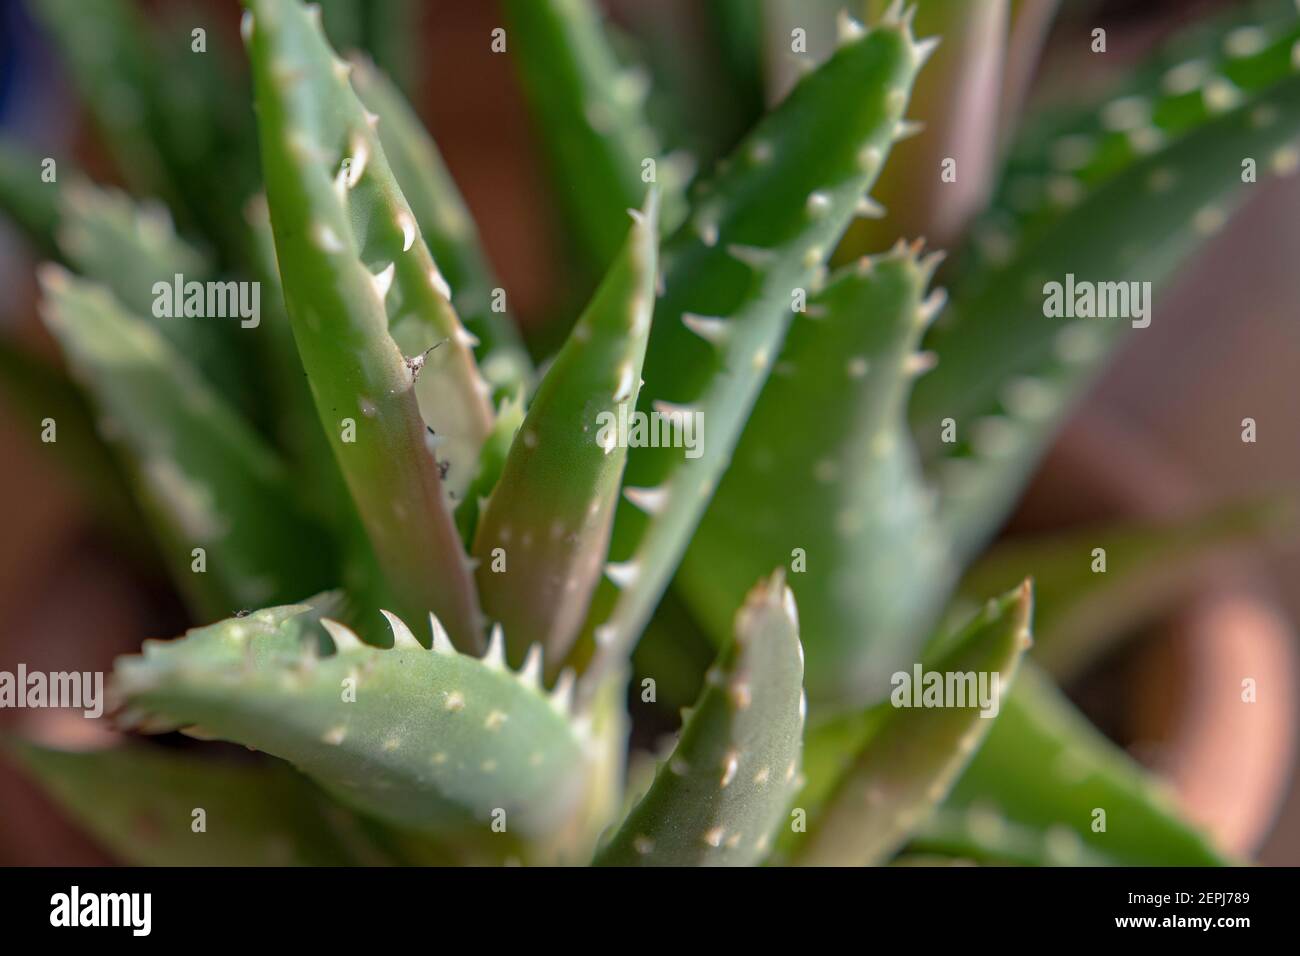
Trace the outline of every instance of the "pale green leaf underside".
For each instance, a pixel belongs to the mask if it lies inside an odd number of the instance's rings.
[[[515,673],[501,666],[499,641],[483,660],[457,654],[438,631],[434,650],[425,650],[399,621],[394,623],[395,647],[385,650],[364,645],[344,627],[328,624],[337,650],[322,657],[317,612],[301,606],[269,609],[193,631],[177,642],[147,642],[142,656],[121,660],[115,676],[130,718],[150,729],[191,728],[195,733],[240,743],[288,760],[349,805],[388,822],[452,840],[480,841],[493,835],[528,846],[544,845],[567,820],[586,784],[587,730],[569,713],[563,692],[549,697],[535,684],[535,674]],[[491,831],[495,812],[506,822],[505,835]]]

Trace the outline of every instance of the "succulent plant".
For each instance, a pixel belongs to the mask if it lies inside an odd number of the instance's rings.
[[[73,378],[6,344],[0,380],[34,434],[47,422],[125,544],[168,568],[200,626],[119,661],[113,678],[119,727],[234,742],[280,759],[238,763],[140,743],[85,755],[16,740],[13,754],[123,860],[141,863],[550,863],[612,865],[881,865],[906,854],[1018,863],[1218,864],[1228,859],[1054,688],[1168,596],[1169,569],[1276,523],[1270,507],[1232,506],[1186,526],[1089,529],[1055,540],[988,548],[1061,422],[1131,326],[1124,318],[1062,320],[1044,314],[1045,281],[1165,282],[1249,187],[1242,160],[1285,174],[1300,157],[1300,27],[1289,4],[1254,7],[1251,20],[1176,41],[1186,59],[1142,69],[1120,94],[1018,125],[1047,4],[920,2],[768,5],[778,48],[770,74],[789,89],[763,114],[755,92],[761,30],[757,5],[715,3],[741,138],[713,156],[721,132],[690,132],[689,111],[647,108],[670,83],[637,66],[591,0],[507,0],[505,25],[483,40],[516,60],[572,233],[574,294],[591,296],[556,355],[535,365],[451,176],[400,90],[407,5],[245,0],[242,29],[251,82],[216,50],[192,55],[197,11],[151,25],[125,0],[33,3],[138,200],[92,183],[62,159],[52,180],[30,149],[0,143],[0,202],[51,263],[39,267],[43,315]],[[174,279],[261,284],[256,323],[157,314]],[[909,707],[900,677],[978,675],[994,698]],[[629,728],[688,702],[675,740],[657,760],[629,747]],[[948,264],[919,237],[926,230],[959,252]],[[1097,546],[1111,556],[1106,575],[1088,571]]]

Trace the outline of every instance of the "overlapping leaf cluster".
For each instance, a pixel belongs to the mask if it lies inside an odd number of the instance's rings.
[[[1233,508],[1185,530],[1115,529],[992,552],[974,566],[1069,409],[1118,343],[1124,325],[1045,322],[1037,289],[1052,275],[1165,282],[1242,195],[1241,157],[1289,172],[1300,127],[1300,28],[1293,17],[1239,26],[1067,123],[1027,128],[993,190],[999,136],[1014,125],[1025,68],[1043,32],[1020,3],[929,0],[819,19],[810,5],[801,79],[723,155],[684,163],[674,141],[717,142],[664,123],[647,96],[651,84],[587,0],[510,0],[502,36],[519,69],[572,231],[575,289],[596,289],[555,357],[535,365],[451,176],[387,68],[403,71],[408,5],[244,0],[249,81],[220,53],[184,57],[198,12],[149,26],[126,0],[35,4],[138,200],[90,183],[60,160],[58,181],[37,187],[41,157],[0,143],[0,201],[43,253],[41,307],[78,387],[6,345],[0,375],[30,420],[57,419],[59,449],[83,465],[123,534],[157,553],[203,626],[118,664],[122,725],[237,742],[292,763],[228,766],[136,748],[82,756],[22,745],[16,752],[53,794],[125,858],[146,862],[320,863],[881,864],[906,850],[992,862],[1215,863],[1223,859],[1026,661],[1038,577],[1041,662],[1063,675],[1156,603],[1145,583],[1153,560],[1198,554],[1269,524],[1273,512]],[[635,707],[652,703],[656,685],[700,691],[653,777],[625,769],[633,652],[658,664],[637,676]],[[262,318],[256,329],[202,317],[156,318],[152,289],[174,277],[260,281]],[[889,706],[891,676],[914,667],[995,677],[1004,694],[996,720],[967,705],[917,711]],[[716,3],[740,104],[751,103],[759,27],[740,3]],[[627,446],[601,426],[633,411],[703,428],[701,447]],[[946,293],[932,286],[942,257],[906,231],[926,227],[957,243],[991,191]],[[1110,590],[1078,570],[1099,540],[1130,587]],[[950,206],[927,171],[951,154],[970,171]],[[219,838],[193,836],[185,809],[202,799]],[[115,837],[144,813],[157,823],[145,841]],[[956,121],[942,105],[964,96],[982,119]],[[1110,833],[1090,827],[1095,806],[1113,808]],[[713,642],[717,660],[697,668],[699,642]]]

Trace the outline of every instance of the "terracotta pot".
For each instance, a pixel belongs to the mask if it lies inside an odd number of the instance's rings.
[[[1207,563],[1174,609],[1138,642],[1126,646],[1069,690],[1087,713],[1137,758],[1165,779],[1189,816],[1207,829],[1226,852],[1251,859],[1268,835],[1288,790],[1296,746],[1297,660],[1292,627],[1271,592],[1268,570],[1256,552],[1238,551]],[[1196,484],[1147,437],[1096,411],[1087,411],[1070,424],[1050,453],[1009,528],[1010,534],[1125,518],[1175,520],[1206,505]],[[1243,701],[1243,680],[1255,681],[1255,702]]]

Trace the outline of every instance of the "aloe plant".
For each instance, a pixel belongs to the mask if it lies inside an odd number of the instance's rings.
[[[1068,272],[1090,280],[1164,282],[1245,194],[1241,157],[1258,157],[1261,172],[1294,170],[1300,122],[1300,22],[1280,17],[1197,41],[1195,60],[1139,71],[1120,97],[1020,127],[1021,102],[1046,23],[1010,2],[850,3],[829,33],[827,10],[716,4],[738,116],[717,118],[720,130],[750,121],[762,49],[779,50],[771,88],[790,87],[719,160],[690,175],[644,95],[652,76],[589,0],[509,2],[507,24],[482,40],[516,60],[579,255],[570,287],[591,297],[556,356],[535,364],[453,179],[386,66],[413,62],[400,24],[348,3],[243,0],[248,79],[202,82],[203,111],[188,115],[151,65],[179,57],[175,29],[148,30],[128,0],[94,0],[89,19],[63,2],[38,5],[137,199],[92,184],[60,156],[60,179],[42,183],[39,156],[17,144],[0,143],[0,203],[41,254],[42,311],[73,380],[6,346],[0,379],[33,434],[54,418],[59,452],[85,472],[118,525],[146,525],[199,627],[118,661],[113,680],[121,729],[234,742],[276,758],[236,765],[140,744],[86,755],[15,741],[10,753],[121,859],[142,863],[549,863],[611,865],[858,865],[953,862],[1215,864],[1229,860],[1053,688],[1166,603],[1202,555],[1276,524],[1274,509],[1233,508],[1183,527],[1082,529],[1057,539],[985,548],[1068,411],[1125,335],[1125,319],[1061,321],[1044,314],[1042,284]],[[263,311],[254,329],[205,315],[157,316],[154,283],[176,273],[198,281],[261,282]],[[219,89],[252,94],[257,130],[231,162],[262,177],[221,179],[215,156],[183,149],[194,116],[238,117]],[[680,731],[654,767],[627,746],[631,723],[682,705]],[[1090,828],[1094,807],[1111,807],[1114,834]],[[1096,547],[1112,552],[1107,578],[1088,573]],[[150,820],[145,838],[124,840],[125,820]],[[1035,577],[1040,585],[1040,651],[1033,646]],[[190,829],[195,806],[206,807],[209,834]],[[101,56],[85,51],[90,25],[102,33]],[[954,246],[951,264],[921,234]],[[948,690],[928,702],[926,673]]]

